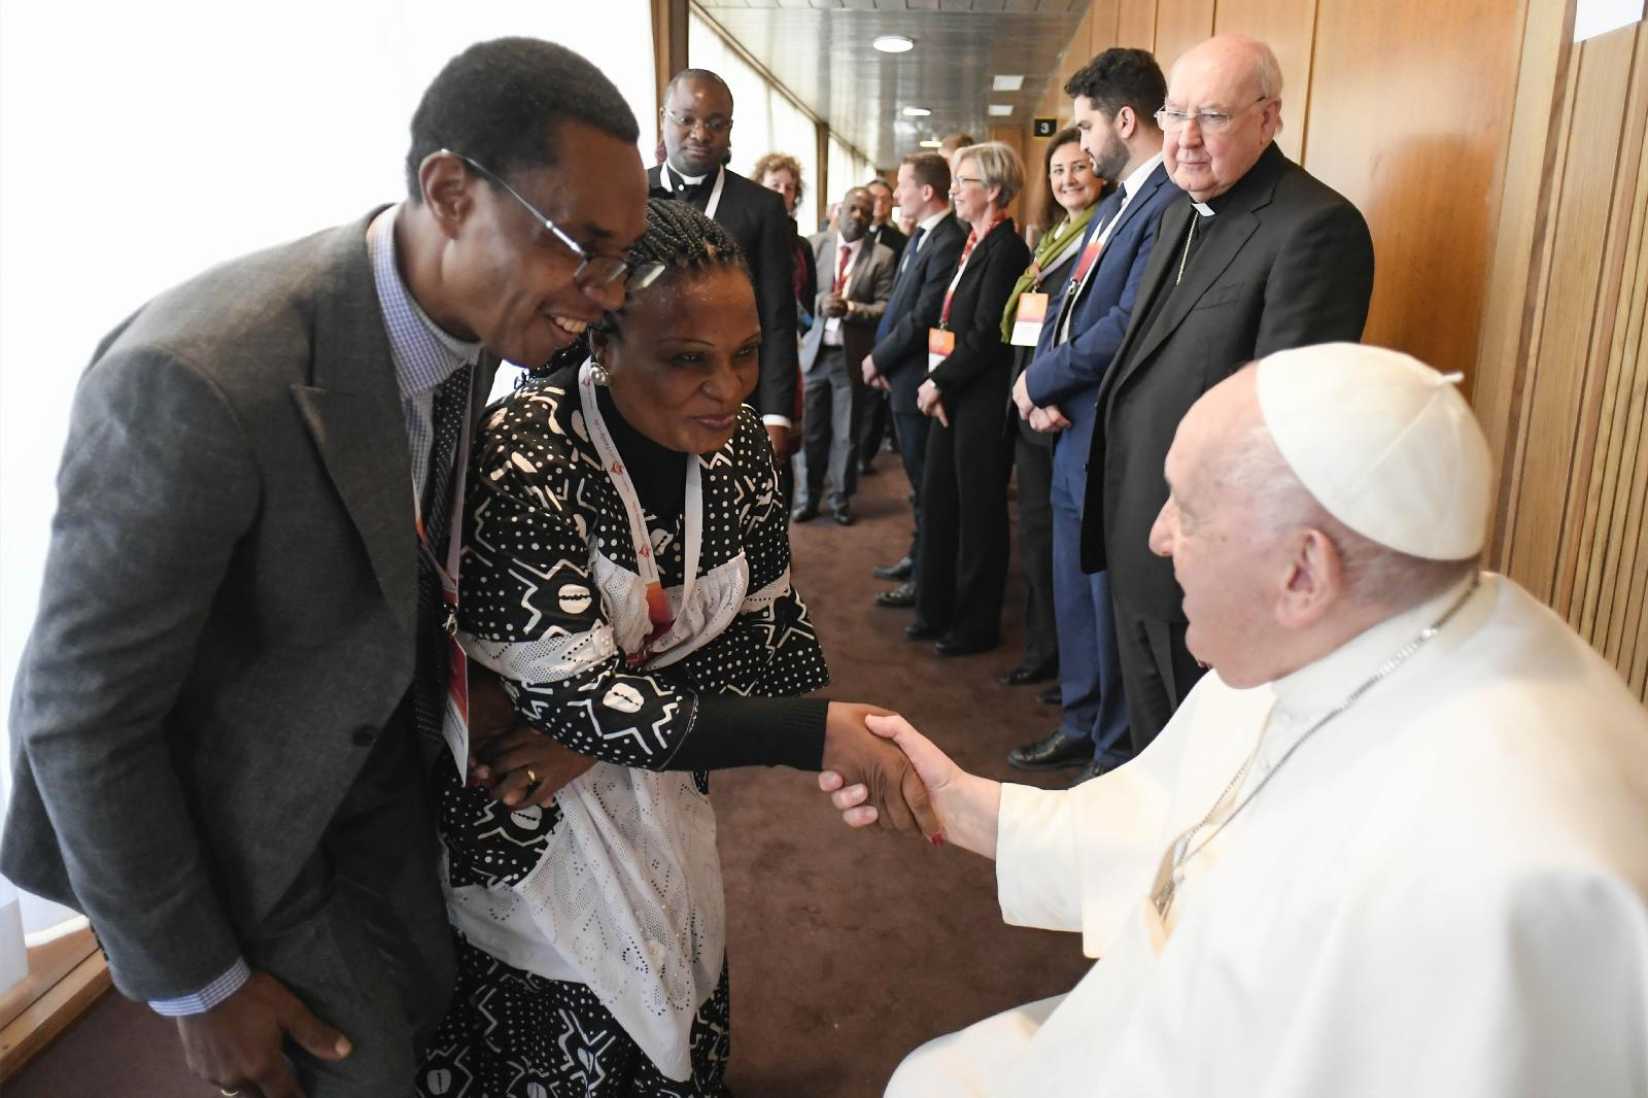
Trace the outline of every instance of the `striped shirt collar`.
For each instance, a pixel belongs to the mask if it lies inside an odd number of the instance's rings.
[[[400,392],[403,401],[434,389],[457,369],[477,358],[481,343],[461,341],[440,328],[417,303],[398,272],[393,228],[401,206],[388,207],[373,219],[366,236],[377,294],[381,305]]]

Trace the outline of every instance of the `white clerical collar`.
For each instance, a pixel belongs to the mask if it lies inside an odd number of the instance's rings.
[[[1122,185],[1126,198],[1130,199],[1163,161],[1163,153],[1159,151],[1140,165],[1123,180]]]
[[[1212,207],[1205,203],[1199,202],[1192,200],[1191,204],[1196,211],[1204,218],[1214,216],[1216,212]]]
[[[1278,711],[1299,718],[1313,718],[1344,701],[1350,693],[1373,676],[1387,660],[1445,614],[1478,575],[1473,572],[1431,599],[1374,625],[1324,657],[1271,683]],[[1495,576],[1480,572],[1482,589],[1470,597],[1480,608],[1493,604]],[[1449,623],[1456,628],[1462,624],[1458,616]],[[1476,617],[1462,612],[1461,617]]]
[[[687,175],[676,169],[671,164],[670,169],[678,179],[688,186],[696,186],[702,183],[707,177],[707,173],[696,177]]]

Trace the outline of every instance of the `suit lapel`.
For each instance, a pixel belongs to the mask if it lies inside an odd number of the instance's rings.
[[[1175,244],[1169,251],[1168,262],[1161,271],[1163,291],[1174,295],[1144,338],[1135,361],[1145,360],[1166,340],[1229,265],[1258,226],[1258,218],[1249,211],[1225,210],[1213,219],[1229,219],[1220,224],[1218,234],[1199,249],[1192,264],[1186,271],[1183,283],[1175,288],[1171,279],[1176,277],[1185,242],[1175,233]],[[1191,217],[1201,216],[1187,205]]]
[[[396,376],[366,248],[364,222],[338,232],[330,266],[337,276],[336,289],[317,300],[311,385],[292,385],[292,396],[342,502],[361,537],[379,584],[394,614],[410,632],[416,628],[416,559],[410,454]]]

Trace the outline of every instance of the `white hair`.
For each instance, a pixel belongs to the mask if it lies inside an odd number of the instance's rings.
[[[1323,534],[1339,556],[1348,596],[1358,604],[1403,610],[1435,596],[1479,567],[1480,554],[1460,560],[1441,561],[1418,557],[1387,547],[1349,528],[1324,508],[1302,483],[1281,454],[1262,419],[1236,433],[1220,456],[1216,478],[1221,494],[1236,493],[1234,500],[1227,494],[1224,501],[1251,509],[1253,522],[1277,539],[1306,528]]]

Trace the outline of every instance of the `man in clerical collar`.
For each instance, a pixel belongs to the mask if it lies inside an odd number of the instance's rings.
[[[748,402],[760,413],[781,469],[786,469],[799,435],[793,430],[798,410],[797,314],[793,286],[792,228],[787,209],[779,195],[725,167],[730,149],[734,106],[732,93],[722,77],[705,69],[685,69],[672,79],[659,117],[667,162],[648,171],[652,195],[684,199],[727,229],[743,249],[754,283],[762,329],[759,382]]]
[[[992,858],[1006,922],[1081,933],[1083,953],[1102,960],[1067,994],[1009,1011],[922,1046],[893,1075],[887,1098],[1127,1095],[1609,1095],[1642,1095],[1644,1003],[1648,1001],[1648,714],[1616,672],[1560,619],[1510,579],[1479,570],[1496,496],[1490,448],[1451,376],[1394,351],[1341,342],[1276,353],[1211,389],[1180,423],[1163,467],[1169,490],[1149,540],[1184,585],[1190,651],[1213,668],[1140,757],[1070,791],[1004,785],[964,772],[899,716],[869,720],[911,756],[951,843]],[[853,826],[874,822],[861,785],[844,788],[827,773],[820,780]]]
[[[1156,115],[1163,134],[1163,165],[1184,196],[1164,210],[1125,334],[1100,385],[1082,514],[1082,568],[1092,574],[1108,568],[1133,750],[1142,750],[1163,726],[1202,672],[1186,648],[1183,595],[1166,563],[1148,552],[1148,531],[1166,495],[1159,471],[1175,426],[1198,397],[1246,362],[1287,348],[1361,337],[1373,286],[1373,246],[1364,218],[1350,202],[1288,159],[1274,142],[1282,127],[1282,73],[1268,46],[1245,36],[1225,34],[1181,54],[1170,72],[1165,103]]]

